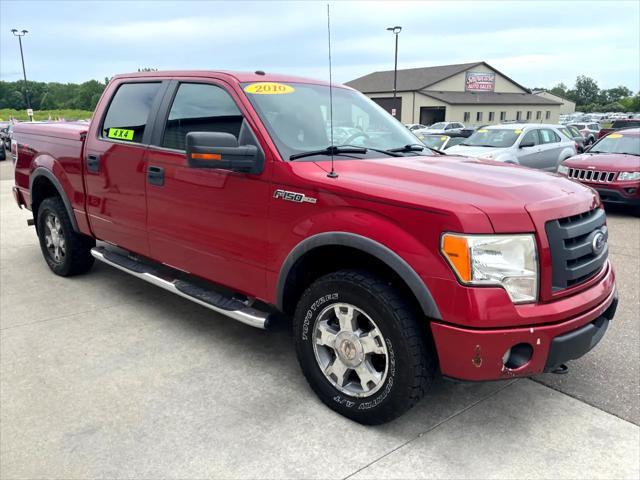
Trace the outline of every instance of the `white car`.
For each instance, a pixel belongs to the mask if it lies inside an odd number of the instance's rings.
[[[548,124],[505,124],[484,127],[480,129],[460,144],[447,149],[447,153],[505,162],[555,172],[559,164],[566,159],[576,154],[576,144],[559,131],[557,126]]]
[[[465,128],[464,124],[457,122],[438,122],[424,129],[414,130],[413,133],[430,134],[443,134],[447,135],[452,134],[459,134],[461,130]]]
[[[405,127],[409,129],[411,131],[427,129],[427,126],[420,124],[405,124]]]

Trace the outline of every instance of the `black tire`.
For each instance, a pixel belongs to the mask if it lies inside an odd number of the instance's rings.
[[[37,230],[41,249],[46,262],[54,273],[61,276],[72,276],[85,273],[91,268],[95,260],[90,251],[95,245],[95,239],[75,232],[72,225],[63,201],[58,197],[50,197],[41,202],[37,212]],[[47,244],[47,234],[49,230],[46,221],[53,218],[59,220],[59,236],[64,242],[64,255],[60,254],[57,260]]]
[[[435,369],[435,355],[426,337],[427,321],[398,291],[378,276],[363,271],[343,270],[323,276],[312,284],[303,294],[297,306],[293,326],[294,341],[299,362],[308,383],[321,400],[331,409],[359,423],[372,425],[385,423],[403,414],[421,399],[431,385]],[[375,324],[381,333],[387,348],[388,364],[386,377],[376,392],[363,398],[345,393],[334,386],[322,371],[314,352],[313,333],[320,314],[329,306],[336,303],[350,304],[365,312]]]

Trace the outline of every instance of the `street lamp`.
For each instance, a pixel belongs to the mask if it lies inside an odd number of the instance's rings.
[[[30,103],[28,90],[24,58],[21,38],[29,32],[27,30],[23,30],[19,31],[16,29],[12,29],[11,31],[13,35],[18,37],[19,41],[20,50],[22,65],[24,80],[24,87],[25,85],[24,93],[28,111],[30,120],[33,121],[32,111]]]
[[[401,32],[402,28],[401,26],[393,26],[395,27],[390,27],[385,30],[392,32],[395,36],[395,52],[394,75],[394,80],[393,97],[396,98],[397,86],[397,69],[398,47],[398,34]]]

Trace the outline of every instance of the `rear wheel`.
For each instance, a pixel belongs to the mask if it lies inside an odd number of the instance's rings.
[[[37,229],[42,253],[48,265],[53,272],[61,276],[71,276],[87,272],[94,263],[94,259],[90,252],[91,248],[95,246],[95,240],[74,231],[71,222],[64,204],[59,197],[48,197],[40,204],[37,214]]]
[[[425,321],[396,289],[380,278],[366,272],[344,270],[324,276],[312,284],[303,295],[296,310],[294,325],[294,336],[298,358],[304,374],[313,390],[325,404],[342,415],[363,424],[379,424],[392,420],[413,406],[424,394],[432,382],[434,371],[434,355],[427,345],[424,326],[420,326],[419,321]]]

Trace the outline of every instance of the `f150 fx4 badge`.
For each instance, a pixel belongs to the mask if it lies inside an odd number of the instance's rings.
[[[298,203],[310,203],[314,204],[317,202],[317,198],[309,197],[301,193],[288,191],[280,189],[274,190],[274,198],[279,199],[290,201]]]

